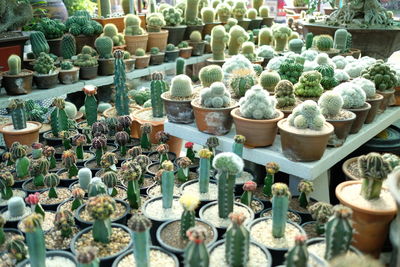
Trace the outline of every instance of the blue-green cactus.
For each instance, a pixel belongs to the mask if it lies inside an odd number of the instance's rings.
[[[210,174],[210,158],[211,158],[213,154],[210,150],[206,149],[201,149],[198,153],[200,159],[199,168],[199,191],[201,194],[206,193],[208,193],[209,188]]]
[[[280,238],[284,237],[286,228],[287,218],[288,207],[289,203],[290,193],[287,185],[282,183],[275,183],[272,187],[272,192],[273,196],[272,201],[272,234],[274,238]]]
[[[37,213],[33,213],[22,220],[21,225],[22,223],[22,228],[25,234],[26,243],[28,247],[29,255],[30,266],[35,267],[42,267],[47,265],[45,263],[46,259],[46,251],[44,237],[44,235],[41,224],[42,226],[43,219],[42,215]]]
[[[129,115],[129,99],[127,95],[126,81],[125,66],[124,60],[123,58],[124,54],[122,50],[118,50],[114,52],[115,64],[115,70],[114,83],[116,92],[115,99],[115,104],[118,116],[126,115]]]
[[[225,245],[225,259],[229,266],[246,266],[249,259],[250,237],[249,231],[243,224],[246,218],[242,213],[231,213],[229,216],[232,222],[232,224],[228,228],[226,232]]]
[[[209,255],[208,251],[204,242],[207,236],[207,232],[204,228],[200,226],[201,227],[195,227],[191,228],[186,232],[187,236],[190,241],[185,249],[184,256],[184,267],[209,267]]]
[[[163,162],[162,167],[163,170],[161,179],[162,195],[162,199],[163,209],[170,209],[172,206],[173,197],[174,179],[174,167],[172,162],[168,160]]]
[[[308,265],[308,260],[309,256],[306,243],[307,237],[304,235],[299,235],[295,237],[295,246],[290,249],[286,256],[285,266],[288,267],[307,267]]]
[[[128,225],[131,230],[133,243],[133,254],[137,266],[150,267],[150,229],[152,224],[150,220],[140,213],[136,211],[128,222]]]

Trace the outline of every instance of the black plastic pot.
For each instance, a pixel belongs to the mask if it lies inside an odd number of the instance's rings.
[[[170,159],[170,161],[175,163],[176,157],[177,157],[175,153],[171,152],[168,152],[167,155],[169,161]],[[158,160],[152,160],[153,163],[158,162],[159,162],[159,153],[155,151],[148,153],[149,158],[150,157],[151,157],[155,155],[156,155],[157,159]]]
[[[56,250],[52,251],[46,251],[46,258],[49,257],[55,257],[55,256],[67,258],[68,259],[77,265],[78,265],[77,259],[76,258],[72,253],[64,251]],[[17,264],[17,267],[23,267],[28,266],[29,263],[30,265],[30,261],[29,258],[21,262],[22,263]]]
[[[107,152],[113,152],[117,151],[118,147],[118,146],[113,143],[107,143],[107,147],[111,148],[112,149],[107,149]],[[89,149],[90,152],[95,153],[96,151],[96,149],[95,149],[91,146]]]
[[[90,169],[92,172],[93,177],[95,177],[96,172],[100,170],[102,168],[100,167],[91,167]],[[84,167],[90,168],[88,166],[88,165],[93,162],[96,162],[96,159],[91,160],[87,161],[86,161],[84,165]]]
[[[6,222],[4,226],[5,227],[4,229],[8,228],[13,229],[19,229],[18,226],[18,225],[20,222],[25,216],[22,217],[22,218],[15,220],[6,220]],[[8,211],[8,207],[6,205],[6,207],[0,210],[1,214],[3,214],[7,212]],[[30,210],[32,209],[29,207],[25,207]],[[26,214],[26,216],[28,215],[30,214]]]
[[[191,45],[192,47],[192,56],[202,56],[204,54],[205,48],[205,43],[204,41],[196,42],[188,41],[190,47]]]
[[[56,146],[62,145],[62,139],[59,137],[51,137],[47,136],[52,132],[51,130],[43,133],[43,137],[46,141],[47,145],[55,147]],[[78,131],[76,130],[71,130],[69,131],[73,131],[76,133],[71,135],[71,138],[77,134],[78,134]]]
[[[189,40],[190,38],[190,34],[194,31],[199,31],[201,34],[202,30],[203,32],[204,24],[202,25],[187,25],[186,31],[185,32],[183,41],[184,40]],[[176,43],[175,45],[177,45]]]
[[[260,29],[261,28],[261,24],[263,20],[262,18],[255,18],[257,19],[252,19],[249,24],[248,26],[248,30]]]
[[[310,221],[314,220],[313,219],[310,213],[308,212],[302,212],[295,210],[296,214],[297,213],[301,216],[303,224],[304,223]],[[317,202],[319,201],[315,200],[317,199],[311,198],[309,200],[316,203]],[[292,196],[293,199],[297,199],[300,197],[298,196]]]
[[[173,51],[165,51],[165,56],[164,61],[167,62],[175,62],[176,60],[179,56],[179,49],[177,49]]]
[[[52,204],[41,204],[41,206],[42,206],[44,210],[49,211],[57,211],[57,209],[60,204],[66,200],[67,200],[70,198],[66,199],[58,203]],[[61,188],[69,189],[66,187],[57,187],[56,190],[59,189],[63,189]],[[46,191],[49,191],[49,189],[47,189],[41,192],[42,193]]]
[[[301,225],[303,224],[303,222],[302,218],[299,213],[293,210],[290,210],[289,208],[288,212],[291,212],[295,214],[300,218],[300,222],[296,224]],[[263,216],[264,214],[265,213],[271,210],[272,210],[272,205],[271,207],[264,209],[260,214],[260,218],[268,217],[270,216]],[[296,223],[295,221],[294,223]]]
[[[170,44],[170,43],[175,45],[176,46],[183,40],[187,26],[185,25],[181,25],[177,26],[166,26],[162,28],[168,30],[169,34],[168,35],[167,43]]]
[[[156,162],[149,164],[146,169],[147,174],[154,176],[155,176],[156,173],[152,172],[150,169],[151,167],[156,165],[160,165],[160,163],[159,162]],[[174,172],[176,172],[178,168],[177,167],[174,163]]]
[[[67,179],[60,179],[60,181],[59,185],[61,186],[68,187],[73,183],[76,181],[78,181],[78,176],[75,177],[77,178]],[[57,172],[57,176],[58,174],[59,176],[63,173],[68,171],[65,169],[61,169]],[[80,169],[79,167],[78,169]]]
[[[74,199],[70,198],[68,199],[67,199],[62,202],[58,205],[56,210],[57,212],[61,210],[61,206],[67,202],[70,201],[74,201],[72,200]],[[72,190],[71,186],[69,189]]]
[[[265,210],[264,204],[263,201],[262,201],[259,199],[253,196],[253,201],[255,201],[259,202],[261,206],[261,210],[257,212],[257,213],[253,211],[255,215],[255,219],[259,218],[261,213]],[[235,196],[236,200],[238,197],[240,200],[241,195],[239,195]]]
[[[155,185],[157,183],[153,180],[154,182],[149,186],[145,187],[141,187],[140,189],[140,193],[146,195],[147,197],[147,192],[148,188],[149,188]],[[144,179],[153,179],[153,176],[146,174],[144,175]]]
[[[33,183],[33,178],[26,180],[22,185],[22,190],[26,192],[28,194],[32,194],[36,192],[41,192],[46,190],[47,188],[44,186],[40,188],[34,189],[29,189],[27,188],[27,184],[31,183],[32,181]]]
[[[150,65],[160,65],[164,63],[165,54],[164,52],[160,52],[160,53],[153,55],[150,56]]]
[[[114,63],[115,59],[114,58],[106,59],[100,59],[99,57],[98,62],[99,65],[98,70],[98,75],[102,76],[106,76],[113,75],[114,73]]]
[[[123,249],[117,253],[109,256],[107,257],[99,258],[101,267],[107,267],[111,266],[115,259],[127,251],[133,244],[133,242],[131,238],[130,242],[127,247]],[[92,226],[91,226],[84,229],[76,234],[71,241],[70,247],[73,254],[77,256],[77,253],[75,245],[76,241],[84,234],[88,232],[92,229]],[[113,228],[121,228],[125,231],[130,234],[130,230],[127,226],[120,224],[112,223],[111,226]]]
[[[262,246],[267,249],[271,254],[273,262],[272,265],[274,266],[282,264],[285,260],[285,255],[288,251],[288,248],[272,248],[267,246],[263,244],[259,244]],[[260,222],[260,221],[267,220],[272,220],[272,218],[270,217],[262,217],[264,218],[260,218],[253,221],[249,224],[248,228],[251,232],[252,225],[253,226]],[[291,224],[297,228],[299,230],[301,234],[305,234],[304,230],[297,224],[289,221],[287,223]],[[270,233],[264,233],[267,234],[272,234]]]
[[[150,250],[156,250],[163,251],[161,252],[168,254],[172,259],[173,257],[174,263],[175,261],[175,266],[177,267],[179,266],[179,262],[177,257],[173,254],[165,250],[160,247],[154,246],[150,246]],[[112,267],[118,267],[119,264],[121,260],[125,257],[130,254],[133,254],[133,249],[131,249],[121,254],[119,257],[115,259],[114,264],[113,262]]]

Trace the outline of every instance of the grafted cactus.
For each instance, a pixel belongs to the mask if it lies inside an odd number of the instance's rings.
[[[122,166],[119,172],[120,176],[127,182],[128,186],[127,192],[128,200],[129,203],[132,209],[139,209],[141,205],[140,192],[139,179],[141,178],[142,174],[142,169],[139,164],[133,161],[126,161]]]
[[[257,184],[253,181],[247,181],[243,186],[243,191],[244,191],[240,199],[241,203],[242,203],[251,208],[251,206],[253,198],[253,194],[257,187]]]
[[[54,225],[55,229],[61,232],[61,236],[65,238],[72,237],[73,231],[74,226],[75,228],[75,222],[73,214],[68,210],[62,210],[55,213]]]
[[[40,266],[46,266],[45,262],[46,257],[45,253],[46,251],[43,231],[42,228],[43,218],[41,214],[36,213],[32,213],[32,214],[24,218],[21,222],[23,231],[24,231],[28,247],[30,263],[31,266],[39,267]]]
[[[63,165],[68,172],[68,176],[70,179],[78,175],[78,169],[76,165],[77,160],[75,152],[72,150],[66,150],[68,151],[64,151],[62,155],[62,161]]]
[[[272,201],[272,234],[274,238],[280,238],[284,237],[285,233],[286,226],[287,220],[287,214],[290,196],[291,196],[287,185],[282,183],[275,183],[272,187],[272,192],[273,196]]]
[[[150,266],[150,234],[149,230],[152,225],[151,221],[142,214],[136,211],[128,222],[128,226],[132,231],[133,240],[134,244],[133,246],[134,256],[137,266],[141,266],[146,267]]]
[[[272,186],[274,183],[274,176],[278,171],[279,173],[279,168],[280,168],[278,164],[274,162],[268,162],[266,165],[266,176],[264,180],[263,192],[266,197],[268,198],[272,198]]]
[[[192,163],[192,161],[187,157],[183,157],[179,159],[178,158],[177,163],[178,167],[177,178],[180,182],[184,183],[185,182],[189,179],[189,167]]]
[[[21,130],[26,128],[27,126],[26,122],[27,120],[27,115],[25,109],[25,101],[18,99],[14,99],[12,100],[11,100],[8,106],[8,107],[11,112],[12,121],[14,129],[17,130]]]
[[[290,267],[306,267],[308,266],[308,262],[309,254],[308,254],[306,242],[307,238],[305,235],[299,235],[295,237],[295,246],[289,250],[288,254],[286,255],[286,259],[285,266]]]
[[[44,176],[48,173],[50,164],[48,160],[47,159],[42,157],[42,158],[35,160],[32,161],[30,167],[30,173],[33,178],[33,184],[38,187],[43,186],[44,186]]]
[[[78,266],[81,267],[98,267],[100,262],[101,261],[97,258],[97,254],[98,250],[96,247],[85,247],[79,251],[77,255]]]
[[[316,232],[320,235],[324,234],[325,232],[325,224],[331,216],[333,213],[333,207],[331,204],[323,202],[318,202],[308,207],[308,211],[309,211],[312,217],[316,222]]]
[[[226,232],[225,249],[225,259],[227,263],[231,266],[246,266],[249,259],[250,235],[249,231],[243,224],[246,219],[243,213],[230,213],[229,217],[232,223],[228,228]]]
[[[86,209],[90,215],[94,220],[92,232],[93,239],[98,242],[104,243],[106,244],[110,242],[112,232],[110,216],[115,212],[116,206],[115,200],[111,197],[107,195],[102,195],[94,197],[89,199],[87,204]]]
[[[14,184],[14,177],[10,172],[6,170],[2,170],[1,172],[0,170],[0,191],[1,197],[3,200],[7,200],[11,198],[13,195],[12,187]],[[1,244],[1,240],[0,242]]]
[[[300,206],[304,208],[307,208],[309,202],[308,197],[309,199],[309,194],[314,191],[313,184],[313,182],[305,180],[302,180],[298,185],[298,191],[300,192],[299,199]]]
[[[208,193],[209,188],[210,172],[210,158],[211,158],[213,154],[210,150],[206,149],[201,149],[198,153],[200,159],[199,176],[199,192],[202,193]]]
[[[83,90],[85,94],[85,102],[84,107],[85,105],[85,111],[87,122],[89,126],[93,125],[93,123],[97,121],[97,100],[95,96],[97,93],[97,87],[92,85],[86,85],[83,89]]]
[[[209,267],[209,255],[208,251],[204,242],[207,236],[207,231],[203,227],[199,226],[200,227],[192,227],[186,232],[187,236],[190,241],[185,249],[184,256],[184,266],[187,267]]]
[[[187,231],[191,228],[195,226],[195,210],[198,206],[199,204],[199,200],[196,196],[188,194],[185,194],[180,197],[179,201],[181,204],[184,210],[181,216],[180,229],[180,234],[182,239],[187,239]]]
[[[232,152],[239,156],[240,157],[242,157],[243,152],[243,148],[244,144],[246,141],[246,137],[242,135],[235,135],[234,138],[234,142],[232,146]]]
[[[149,123],[145,123],[140,127],[141,135],[140,142],[142,150],[143,149],[147,149],[147,150],[151,149],[150,134],[152,130],[152,125]]]
[[[51,119],[51,124],[52,132],[55,137],[59,137],[60,132],[63,131],[68,131],[69,127],[68,122],[68,117],[65,111],[65,100],[61,98],[55,98],[52,105],[55,107],[51,114],[50,121]]]

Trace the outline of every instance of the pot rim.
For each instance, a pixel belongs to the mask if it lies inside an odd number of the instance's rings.
[[[318,136],[319,137],[327,135],[331,135],[333,133],[334,129],[333,125],[328,122],[325,122],[325,125],[329,127],[330,131],[327,133],[320,133],[319,131],[313,130],[313,132],[312,134],[308,134],[295,132],[289,131],[285,129],[282,128],[282,124],[286,123],[287,122],[287,118],[281,119],[283,120],[278,121],[277,125],[280,130],[286,132],[288,132],[293,135],[305,137],[303,136],[312,137]],[[290,127],[292,127],[291,125]],[[296,127],[295,129],[297,129]]]
[[[162,29],[158,32],[148,32],[146,33],[150,36],[151,35],[161,35],[168,34],[168,30],[165,30],[161,28]]]
[[[91,69],[98,68],[99,65],[98,64],[94,66],[80,66],[78,67],[82,70],[86,70]]]
[[[350,110],[345,109],[347,110],[346,111],[351,113],[352,115],[352,117],[350,118],[348,118],[340,120],[338,119],[339,120],[328,119],[326,118],[324,119],[328,122],[347,122],[352,121],[356,119],[356,114]]]
[[[291,212],[296,215],[300,218],[300,222],[299,223],[292,221],[290,222],[293,222],[299,225],[300,226],[301,226],[305,223],[306,223],[308,222],[303,222],[303,220],[300,213],[298,211],[291,209],[288,208],[288,212]],[[272,205],[271,207],[263,209],[260,213],[260,217],[258,218],[270,217],[272,216],[261,216],[263,215],[267,212],[271,210],[272,210]],[[287,217],[287,221],[291,221],[288,219]]]
[[[126,37],[133,39],[138,38],[136,39],[140,39],[137,37],[144,37],[150,35],[146,32],[142,33],[144,34],[138,35],[124,35],[124,39]]]
[[[152,124],[153,127],[165,125],[164,124],[166,120],[166,116],[164,121],[157,121],[145,120],[141,119],[136,116],[137,114],[145,111],[152,110],[152,107],[148,107],[150,108],[144,108],[137,110],[130,114],[131,118],[136,121],[140,124],[148,123]]]
[[[165,25],[167,26],[163,26],[162,29],[168,29],[166,30],[173,29],[183,29],[187,28],[187,25],[179,25],[171,26]]]
[[[395,90],[393,87],[392,89],[384,91],[382,91],[376,90],[377,95],[378,94],[381,94],[382,96],[389,95],[395,92]]]
[[[174,103],[182,103],[186,104],[187,103],[191,103],[192,100],[193,102],[193,99],[183,100],[173,100],[166,97],[166,94],[170,92],[169,91],[162,93],[160,96],[164,101]]]
[[[391,210],[387,210],[383,211],[379,210],[373,210],[365,208],[358,206],[353,203],[348,202],[342,198],[342,189],[347,186],[349,186],[355,184],[361,184],[361,181],[346,181],[341,183],[336,187],[335,192],[336,197],[338,198],[340,202],[349,207],[354,211],[356,211],[362,213],[374,215],[379,216],[388,216],[392,215],[394,216],[397,212],[397,207],[395,207]],[[389,189],[385,186],[383,186],[381,187],[387,190]]]
[[[33,76],[39,78],[44,78],[53,77],[59,74],[59,68],[58,68],[53,72],[55,73],[49,74],[40,74],[35,71],[33,72]]]
[[[4,78],[23,78],[33,76],[33,71],[31,70],[25,69],[21,69],[21,70],[20,74],[16,75],[12,75],[7,72],[9,71],[4,71],[0,73],[3,77]],[[26,72],[26,74],[21,74],[24,72]]]
[[[177,256],[172,253],[159,246],[155,246],[151,245],[150,247],[150,251],[153,250],[158,250],[166,254],[174,260],[175,266],[179,266],[179,262]],[[124,252],[115,259],[111,267],[117,267],[121,260],[129,254],[132,253],[133,255],[133,249],[131,248]]]
[[[376,96],[378,97],[371,99],[369,99],[367,97],[366,102],[370,103],[368,102],[374,102],[379,101],[383,99],[383,95],[379,93],[375,93],[375,97]]]
[[[197,183],[199,182],[198,179],[192,179],[194,180],[190,180],[180,185],[182,186],[179,187],[179,191],[181,195],[183,194],[185,187],[195,183]],[[209,183],[211,183],[217,185],[217,180],[211,177]],[[211,201],[215,201],[217,199],[210,199],[206,200],[200,200],[200,202],[207,202],[207,203]]]
[[[355,111],[365,111],[371,109],[371,104],[367,103],[369,102],[364,102],[364,103],[363,107],[358,108],[354,108],[344,109],[346,110],[354,112]]]
[[[217,108],[212,108],[204,107],[200,105],[199,105],[195,102],[197,102],[201,99],[198,97],[190,101],[193,108],[203,111],[213,112],[218,111],[226,111],[234,109],[238,107],[239,105],[237,101],[236,100],[232,100],[234,101],[234,105],[229,107]]]
[[[276,118],[270,119],[264,119],[260,120],[250,119],[243,117],[235,113],[241,112],[240,111],[240,107],[237,107],[231,111],[231,116],[235,119],[240,120],[238,121],[243,121],[256,124],[261,124],[274,123],[279,121],[284,118],[284,113],[281,111],[277,109],[276,108],[276,113],[277,111],[278,115]]]
[[[4,129],[5,126],[13,125],[13,123],[8,123],[1,125],[0,126],[0,133],[8,135],[15,135],[13,136],[19,135],[23,135],[39,131],[42,126],[42,123],[34,121],[27,121],[27,123],[30,123],[36,125],[36,127],[35,128],[26,130],[10,131]]]

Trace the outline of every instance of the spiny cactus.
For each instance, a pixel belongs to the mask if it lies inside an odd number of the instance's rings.
[[[205,88],[201,91],[200,98],[201,105],[206,107],[215,108],[221,108],[229,106],[231,102],[231,97],[229,92],[226,88],[224,84],[221,82],[214,82],[209,88]]]
[[[213,55],[213,60],[224,60],[225,56],[224,52],[229,39],[229,35],[227,34],[225,29],[222,25],[218,25],[213,28],[211,32],[211,48]]]
[[[25,101],[18,99],[14,99],[12,100],[11,100],[8,106],[8,107],[11,112],[12,121],[14,129],[17,130],[21,130],[26,128],[27,126],[27,116],[25,108]]]
[[[279,108],[283,108],[285,107],[294,106],[296,102],[296,100],[294,94],[294,89],[293,85],[290,81],[284,80],[280,81],[279,81],[275,88],[275,97],[277,101],[277,105],[275,105]]]
[[[144,30],[140,27],[141,23],[141,19],[136,15],[132,14],[127,14],[124,20],[125,28],[125,32],[124,30],[125,35],[132,36],[138,35],[142,35],[144,34]]]
[[[230,29],[229,34],[228,54],[231,55],[237,55],[242,44],[248,40],[249,39],[249,35],[247,33],[241,26],[235,25]]]
[[[219,3],[216,8],[216,13],[218,17],[220,22],[225,23],[227,23],[229,18],[230,18],[231,14],[231,6],[228,4],[224,2],[223,3]]]
[[[183,74],[175,76],[172,80],[171,83],[170,93],[172,97],[179,98],[184,98],[189,97],[193,94],[192,93],[193,88],[191,79],[187,75]]]
[[[274,176],[278,171],[279,173],[279,168],[280,168],[278,164],[274,162],[268,162],[266,165],[266,176],[264,179],[263,191],[264,195],[268,198],[272,198],[272,186],[274,183]]]
[[[325,120],[318,106],[313,100],[307,100],[292,110],[294,112],[288,117],[288,121],[290,125],[295,127],[299,129],[306,129],[308,128],[314,130],[320,130],[324,127]]]
[[[333,40],[331,36],[329,35],[320,35],[316,37],[316,47],[317,47],[319,51],[328,51],[332,49],[333,47]]]
[[[101,261],[97,258],[97,254],[98,250],[96,247],[84,247],[80,251],[79,250],[77,255],[78,267],[98,267],[100,262]]]
[[[87,204],[86,209],[91,217],[95,220],[93,226],[92,231],[93,239],[98,242],[105,243],[109,243],[111,236],[112,232],[110,216],[115,212],[116,206],[115,200],[111,197],[107,195],[101,195],[89,199]]]
[[[309,254],[308,254],[306,242],[307,238],[305,235],[299,235],[295,237],[295,246],[290,249],[286,256],[285,266],[288,267],[306,267],[308,266],[308,262]]]
[[[163,15],[160,13],[152,13],[146,17],[147,24],[147,28],[148,32],[160,32],[162,27],[165,26],[165,21]]]
[[[97,87],[93,85],[88,85],[84,86],[83,90],[85,94],[85,101],[84,105],[86,114],[86,119],[89,126],[93,125],[97,120],[97,100],[95,96],[97,93]]]
[[[126,155],[126,146],[130,139],[130,138],[127,132],[123,131],[122,131],[115,133],[115,139],[119,147],[121,157]]]
[[[246,140],[245,136],[241,135],[235,135],[234,138],[234,142],[232,146],[232,152],[234,153],[240,157],[242,157],[243,151],[243,146],[246,141]]]
[[[259,31],[258,38],[258,44],[259,46],[266,45],[271,45],[273,40],[273,36],[272,31],[270,28],[263,28]]]
[[[312,32],[308,32],[310,33],[307,33],[305,38],[306,40],[306,49],[307,49],[311,48],[313,44],[313,40],[314,36]]]
[[[224,76],[224,74],[221,67],[217,65],[211,65],[201,68],[201,69],[199,73],[199,77],[202,85],[204,87],[208,87],[215,82],[220,82],[223,80]]]
[[[256,77],[254,72],[252,70],[246,69],[237,69],[239,70],[234,70],[232,74],[233,74],[229,82],[229,84],[232,89],[234,93],[237,97],[243,97],[248,90],[257,83]]]
[[[239,21],[243,21],[247,10],[246,3],[243,1],[236,1],[232,9],[232,13],[233,17]]]
[[[301,39],[292,39],[291,41],[290,39],[288,46],[289,46],[289,50],[295,53],[300,54],[301,54],[304,43],[303,42]]]
[[[242,44],[242,47],[241,54],[245,56],[249,61],[253,62],[257,60],[257,57],[255,53],[255,46],[253,42],[251,41],[247,41]]]
[[[10,55],[7,62],[8,64],[9,71],[8,72],[9,75],[19,75],[21,72],[21,59],[18,55],[12,54],[14,55]]]
[[[186,142],[185,144],[186,152],[186,157],[188,157],[193,163],[195,160],[195,153],[196,153],[193,149],[194,143],[190,142]]]
[[[210,158],[211,158],[213,154],[210,150],[206,149],[201,149],[198,153],[200,159],[199,168],[199,192],[202,193],[207,193],[209,189],[210,171]]]
[[[115,188],[117,185],[119,181],[118,180],[118,176],[116,172],[111,171],[107,171],[102,175],[102,179],[103,183],[107,186],[107,192],[110,196],[115,197],[118,193],[117,189]]]
[[[34,69],[37,73],[42,74],[52,74],[55,70],[56,72],[56,67],[54,64],[54,60],[47,54],[43,52],[41,52],[34,65]]]
[[[271,70],[264,70],[259,77],[259,83],[263,88],[264,89],[270,92],[273,92],[275,87],[281,79],[279,73],[275,71]]]
[[[101,159],[106,148],[107,144],[107,140],[104,136],[100,135],[101,136],[97,136],[92,139],[92,146],[95,150],[96,148],[95,154],[97,166],[101,166]]]
[[[287,185],[283,183],[275,183],[272,187],[272,192],[273,196],[272,201],[272,234],[274,238],[280,238],[284,237],[285,233],[286,226],[287,220],[287,214],[290,196],[290,193]]]
[[[28,247],[30,264],[32,266],[38,267],[41,266],[46,266],[45,262],[46,260],[46,251],[43,231],[42,228],[43,218],[41,214],[36,213],[32,213],[32,214],[26,217],[21,221],[21,225],[23,230],[25,234],[25,239]]]
[[[207,236],[207,232],[204,228],[200,226],[196,226],[189,229],[186,233],[187,237],[190,241],[185,249],[184,256],[184,267],[205,267],[209,266],[209,255],[208,251],[204,242]]]
[[[177,160],[178,170],[177,174],[177,178],[179,181],[183,183],[187,181],[189,177],[189,167],[192,163],[192,161],[187,157],[182,157]]]
[[[30,40],[33,54],[34,54],[35,58],[38,58],[42,52],[47,53],[45,54],[49,53],[50,49],[50,48],[45,37],[43,33],[39,31],[35,31],[37,32],[32,32],[30,36]]]
[[[51,198],[58,198],[56,187],[59,185],[60,179],[56,173],[48,173],[44,178],[44,185],[49,188],[50,188],[49,190],[48,197]]]
[[[81,168],[78,172],[78,178],[80,187],[84,190],[87,190],[89,184],[90,184],[92,177],[92,173],[90,169],[88,168]]]
[[[214,8],[210,7],[206,7],[201,10],[202,19],[203,23],[208,24],[210,24],[214,22],[215,14]]]
[[[201,19],[198,16],[199,8],[199,4],[200,0],[188,0],[186,4],[185,13],[184,11],[185,16],[185,20],[184,20],[186,25],[201,25],[202,23]]]
[[[333,47],[336,49],[339,49],[341,53],[344,53],[346,49],[347,43],[348,31],[345,29],[337,29],[335,32],[334,39],[334,43]]]
[[[326,242],[325,259],[330,260],[341,254],[345,254],[348,250],[352,241],[353,231],[350,219],[352,215],[352,210],[349,208],[342,205],[336,205],[333,209],[333,215],[325,225],[325,244]]]
[[[78,175],[78,169],[76,165],[77,160],[75,152],[72,150],[66,150],[68,151],[64,151],[62,155],[62,162],[63,166],[67,169],[68,173],[68,176],[70,179]]]
[[[54,225],[55,229],[61,232],[61,236],[65,238],[72,237],[73,231],[74,226],[75,228],[75,222],[73,214],[68,210],[64,210],[56,212],[54,220]]]
[[[230,152],[225,152],[217,155],[213,160],[213,166],[218,172],[217,176],[218,178],[218,214],[220,218],[228,218],[228,216],[233,210],[234,200],[234,196],[233,191],[237,174],[243,171],[244,164],[242,159],[234,153]]]
[[[273,98],[269,96],[268,92],[264,90],[261,86],[255,85],[251,89],[247,91],[244,97],[240,99],[239,103],[241,116],[257,120],[264,119],[270,119],[275,118],[277,113],[275,107],[276,102]]]
[[[141,136],[140,140],[140,144],[142,149],[147,149],[147,150],[151,149],[150,137],[149,134],[151,133],[152,129],[152,125],[149,123],[144,123],[140,128]]]
[[[132,209],[139,209],[141,205],[140,192],[139,179],[141,178],[142,174],[142,169],[140,165],[136,162],[134,161],[126,161],[122,166],[119,172],[120,176],[127,182],[128,186],[127,191],[127,195],[128,201]]]
[[[125,68],[125,64],[123,58],[123,52],[122,50],[118,50],[114,52],[115,62],[115,70],[114,83],[116,92],[115,101],[116,105],[117,113],[120,116],[125,115],[129,115],[129,99],[127,95],[126,82]]]
[[[245,215],[242,213],[230,213],[229,217],[232,223],[228,228],[226,232],[225,245],[225,259],[227,263],[231,266],[246,266],[249,259],[250,235],[249,231],[243,224],[246,219]]]
[[[10,215],[10,217],[14,218],[15,217],[20,217],[24,215],[25,211],[25,205],[24,201],[21,197],[17,196],[12,196],[7,202],[7,209]]]
[[[183,19],[182,18],[183,13],[180,9],[172,7],[168,7],[170,8],[165,8],[162,12],[167,26],[177,26],[181,24]]]
[[[152,80],[150,86],[151,98],[153,117],[159,118],[163,117],[164,113],[164,105],[163,101],[160,95],[168,90],[166,82],[164,81],[164,77],[162,73],[160,72],[156,72],[152,74]]]
[[[343,100],[341,96],[341,95],[336,92],[332,91],[328,91],[321,95],[321,96],[318,101],[318,104],[321,109],[321,112],[326,118],[333,117],[337,116],[340,112],[343,106]]]
[[[104,36],[102,37],[98,37],[95,41],[95,46],[99,54],[99,58],[105,59],[109,59],[112,58],[113,41],[110,37]]]
[[[13,195],[12,187],[14,184],[14,177],[10,172],[6,170],[2,170],[1,172],[0,170],[0,191],[1,197],[3,200],[7,200],[11,198]]]
[[[322,75],[317,71],[307,71],[309,72],[304,72],[300,77],[299,82],[295,84],[294,89],[295,87],[295,92],[296,96],[307,97],[319,97],[324,91],[324,90],[321,84],[322,79]]]
[[[116,154],[112,152],[107,152],[103,154],[101,158],[101,166],[104,172],[105,171],[115,171],[116,169],[116,164],[118,163],[118,159]]]
[[[188,194],[185,194],[180,197],[179,201],[182,206],[184,210],[181,216],[180,229],[180,234],[182,239],[187,239],[187,235],[186,234],[189,229],[195,226],[195,210],[198,206],[199,204],[199,200],[196,196]]]
[[[133,242],[134,243],[133,248],[133,255],[135,259],[137,266],[141,266],[148,267],[150,260],[150,234],[149,230],[152,225],[151,221],[142,214],[136,211],[129,220],[128,225],[132,232]]]
[[[289,27],[282,25],[281,26],[277,26],[277,27],[273,29],[273,35],[275,42],[275,50],[278,51],[284,51],[287,44],[289,38],[292,32],[292,31]]]
[[[178,57],[176,61],[176,75],[186,74],[185,73],[185,59],[180,57]]]
[[[257,185],[255,182],[251,181],[247,181],[243,186],[243,191],[244,191],[240,199],[241,203],[242,203],[251,208],[251,204],[253,199],[253,194],[257,187]]]
[[[11,147],[10,150],[12,158],[15,163],[15,169],[17,176],[17,178],[21,179],[26,178],[29,174],[30,161],[26,156],[26,148],[18,142],[14,142]]]
[[[44,176],[48,173],[50,164],[48,160],[45,158],[43,157],[36,160],[32,160],[30,167],[30,173],[33,178],[33,184],[38,187],[43,186],[44,186]]]
[[[28,252],[24,241],[24,237],[19,235],[18,235],[11,237],[11,240],[8,240],[6,244],[7,250],[7,251],[11,256],[18,263],[26,259]]]
[[[69,127],[68,122],[68,117],[65,111],[65,100],[61,98],[55,98],[52,104],[55,107],[50,116],[52,132],[55,137],[59,137],[60,132],[63,131],[68,131]]]
[[[333,207],[331,204],[323,202],[318,202],[308,207],[308,211],[309,211],[312,217],[316,222],[316,232],[320,235],[321,235],[325,233],[325,224],[332,215],[333,213]]]
[[[349,82],[346,83],[343,83],[333,89],[334,90],[332,91],[337,93],[342,97],[343,101],[343,108],[348,109],[360,108],[364,106],[365,104],[366,99],[366,95],[363,89],[357,84]]]
[[[123,35],[118,33],[118,29],[117,28],[114,24],[110,23],[109,23],[104,26],[103,33],[101,36],[102,37],[108,37],[112,39],[114,47],[115,46],[120,46],[124,44],[125,42]]]
[[[191,40],[189,41],[196,42],[201,42],[202,40],[202,36],[200,32],[198,31],[193,31],[190,35],[189,39]]]
[[[298,191],[300,192],[299,199],[300,206],[306,209],[309,203],[308,198],[309,198],[309,194],[314,191],[313,184],[313,182],[305,180],[302,180],[298,185]]]
[[[253,8],[249,8],[251,9],[248,9],[246,13],[246,17],[249,19],[254,20],[257,18],[258,13],[257,9]]]

